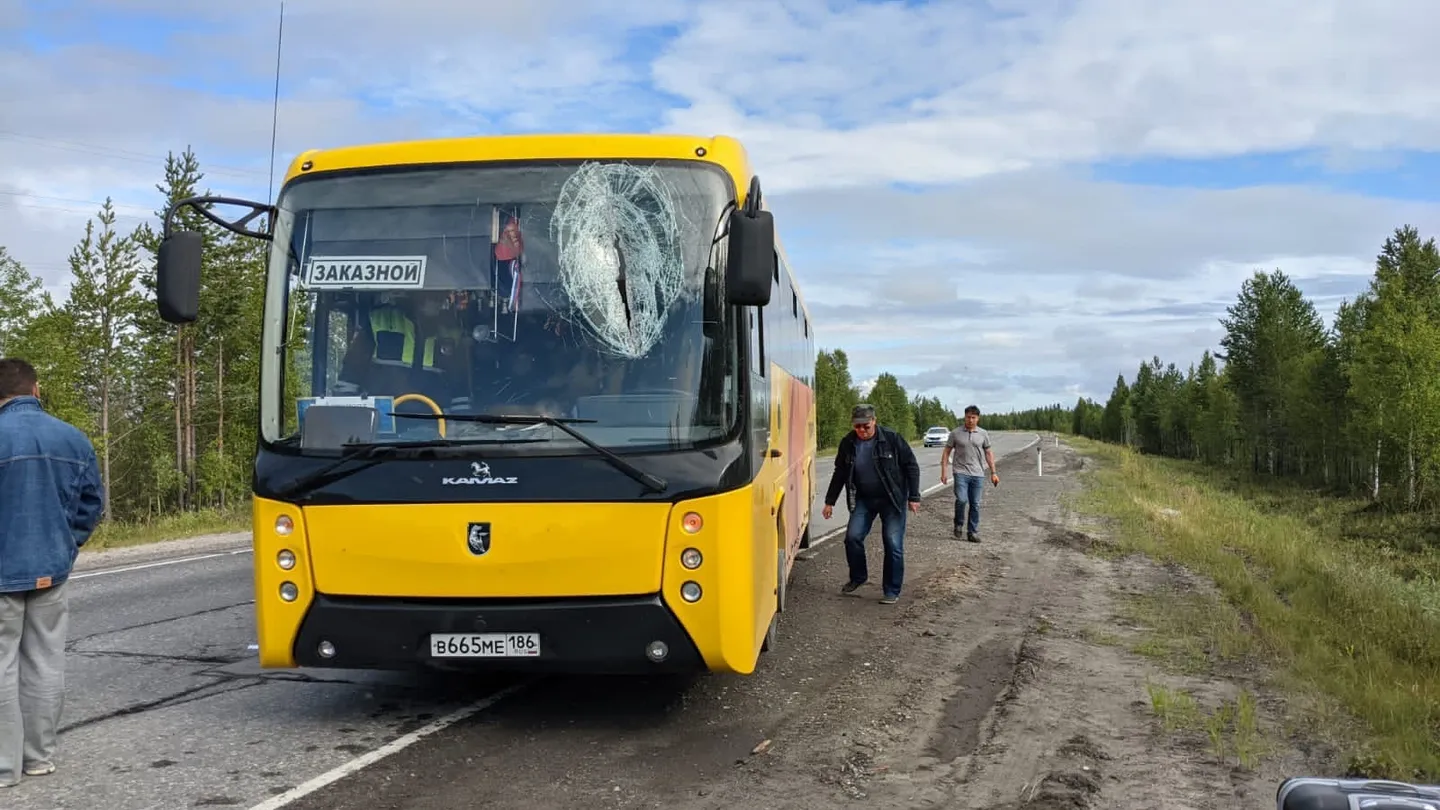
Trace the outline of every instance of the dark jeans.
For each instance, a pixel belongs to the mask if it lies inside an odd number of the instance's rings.
[[[965,518],[965,509],[968,503],[969,509],[967,527],[969,535],[978,535],[980,516],[979,509],[983,492],[984,480],[983,476],[965,475],[955,475],[953,485],[955,496],[954,528],[959,531]]]
[[[851,583],[865,583],[868,579],[868,569],[864,542],[877,516],[881,519],[883,548],[882,589],[885,596],[899,596],[904,576],[904,553],[903,544],[907,514],[904,510],[896,510],[883,496],[880,500],[869,502],[865,499],[857,497],[854,511],[851,513],[845,536],[845,547]]]

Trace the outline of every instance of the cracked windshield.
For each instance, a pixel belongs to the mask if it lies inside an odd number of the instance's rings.
[[[547,425],[498,425],[406,417],[410,414],[547,416],[578,420],[575,427],[598,444],[611,447],[690,446],[724,436],[736,416],[732,353],[722,339],[729,320],[719,305],[720,273],[711,264],[722,210],[730,195],[724,175],[704,168],[650,163],[592,162],[507,168],[440,168],[304,180],[281,197],[271,291],[286,298],[290,320],[283,325],[284,369],[284,397],[271,392],[265,405],[284,409],[279,440],[298,435],[310,405],[363,405],[379,411],[377,441],[425,438],[546,438],[568,443],[573,439]]]

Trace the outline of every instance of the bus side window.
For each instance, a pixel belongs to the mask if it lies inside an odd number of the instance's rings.
[[[764,337],[763,310],[757,307],[753,307],[748,310],[749,323],[750,369],[753,374],[762,377],[766,376],[767,359],[765,354]]]

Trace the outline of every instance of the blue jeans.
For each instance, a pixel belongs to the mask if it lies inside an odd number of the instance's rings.
[[[855,507],[850,516],[845,536],[845,547],[851,583],[859,584],[868,581],[868,570],[864,542],[877,516],[881,519],[883,548],[882,589],[885,596],[899,597],[904,575],[904,554],[903,543],[907,514],[904,510],[896,510],[889,502],[867,503],[865,499],[857,497]]]
[[[982,476],[956,474],[954,478],[953,485],[955,496],[954,528],[959,531],[965,518],[965,509],[968,503],[969,509],[967,530],[969,535],[977,535],[979,528],[979,509],[983,492],[984,480]]]

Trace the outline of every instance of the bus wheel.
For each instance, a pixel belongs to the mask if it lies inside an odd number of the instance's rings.
[[[777,612],[783,613],[785,611],[787,604],[789,577],[785,572],[785,567],[787,560],[786,550],[782,549],[778,552],[777,569],[778,573],[779,571],[777,593]]]
[[[784,549],[780,549],[777,553],[777,578],[776,611],[771,620],[762,643],[761,652],[771,651],[776,645],[778,634],[778,626],[780,615],[784,608],[785,598],[787,587],[785,572],[786,553]]]

